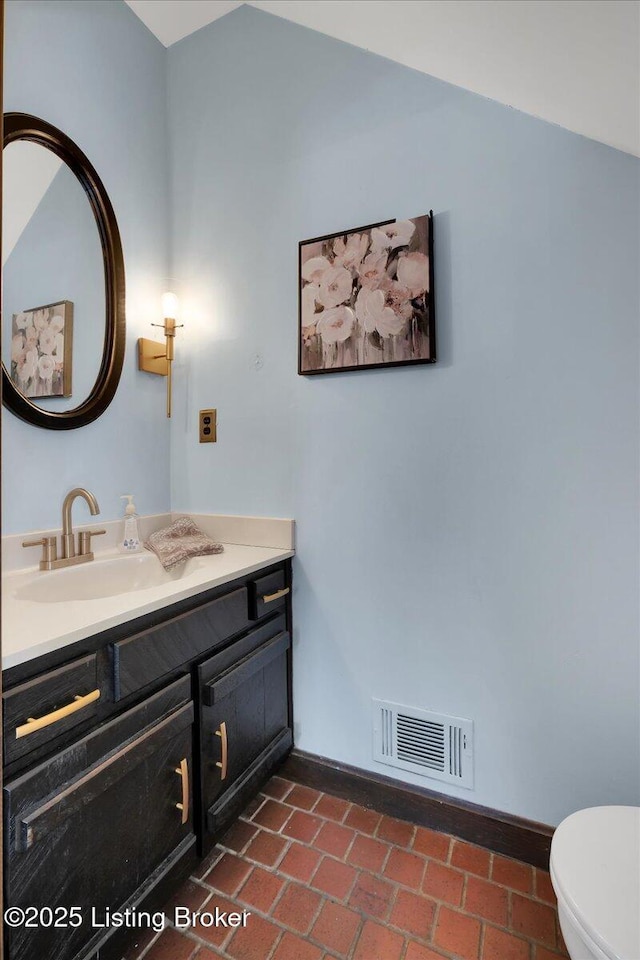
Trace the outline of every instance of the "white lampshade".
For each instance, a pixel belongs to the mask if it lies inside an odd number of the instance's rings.
[[[162,314],[164,318],[177,319],[179,314],[179,301],[177,296],[171,292],[167,292],[162,295]]]

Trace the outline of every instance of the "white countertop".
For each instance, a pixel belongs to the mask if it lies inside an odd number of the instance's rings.
[[[145,576],[141,578],[142,587],[131,589],[137,570],[143,569],[146,576],[160,568],[158,559],[147,551],[126,556],[113,551],[106,551],[90,563],[54,571],[40,571],[36,568],[5,575],[2,579],[2,668],[7,669],[76,642],[140,616],[226,583],[293,556],[294,550],[274,547],[252,546],[231,543],[224,545],[224,553],[188,561],[182,570],[166,575],[167,582],[145,587]],[[95,596],[90,599],[67,599],[62,602],[46,602],[20,597],[23,593],[44,596],[55,593],[58,584],[62,594],[76,571],[91,583],[101,583],[106,590],[114,570],[119,578],[128,568],[122,565],[131,564],[132,576],[124,591],[112,596]]]

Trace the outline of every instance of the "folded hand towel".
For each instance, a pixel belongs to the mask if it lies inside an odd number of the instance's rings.
[[[215,542],[200,530],[191,518],[185,516],[179,518],[170,525],[152,534],[143,545],[157,555],[165,570],[169,570],[178,564],[192,557],[222,553],[224,549],[223,545]]]

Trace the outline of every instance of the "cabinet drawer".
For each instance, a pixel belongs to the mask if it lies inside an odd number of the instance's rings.
[[[285,608],[290,589],[286,583],[286,570],[282,569],[268,575],[249,582],[249,614],[252,620],[256,620],[275,611]]]
[[[3,693],[3,718],[4,760],[8,763],[57,738],[75,726],[95,717],[102,693],[97,684],[97,658],[94,653],[40,676]]]
[[[176,618],[165,625],[148,630],[129,638],[112,644],[114,687],[114,699],[118,701],[175,670],[206,651],[218,646],[248,626],[247,592],[244,586],[212,601],[199,609]]]

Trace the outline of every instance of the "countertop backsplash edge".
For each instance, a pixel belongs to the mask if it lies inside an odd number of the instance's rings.
[[[295,550],[295,521],[290,519],[195,513],[186,510],[137,517],[141,539],[146,539],[154,532],[168,525],[179,516],[190,515],[207,535],[223,543],[287,550]],[[1,566],[3,575],[36,568],[40,558],[39,547],[23,548],[22,543],[26,540],[36,540],[60,534],[60,527],[1,536]],[[105,529],[107,533],[92,543],[96,559],[117,548],[123,528],[123,518],[101,522],[98,516],[91,522],[74,523],[74,532],[85,530]]]

